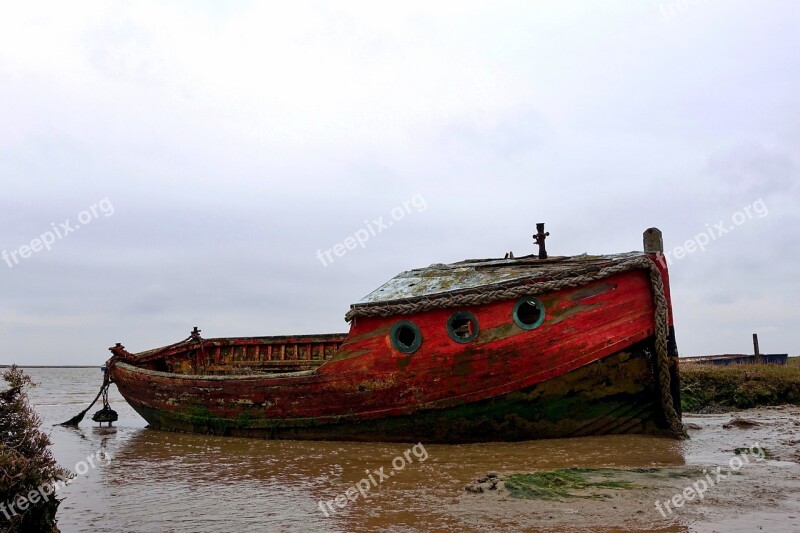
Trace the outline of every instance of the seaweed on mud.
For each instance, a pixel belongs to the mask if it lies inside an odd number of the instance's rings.
[[[615,476],[618,472],[608,469],[570,468],[551,471],[511,474],[505,481],[505,486],[511,497],[518,498],[551,500],[562,498],[603,498],[609,495],[596,491],[601,489],[620,490],[626,490],[636,488],[634,484],[629,481],[607,478]]]
[[[769,458],[774,458],[774,455],[769,449],[759,446],[759,450],[764,455],[759,455],[752,450],[752,448],[746,447],[738,447],[733,450],[734,455],[741,455],[748,454],[756,457],[768,459]]]

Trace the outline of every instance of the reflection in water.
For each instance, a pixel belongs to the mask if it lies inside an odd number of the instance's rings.
[[[69,468],[104,447],[112,456],[111,464],[90,471],[65,488],[58,522],[63,531],[160,531],[304,530],[353,531],[366,529],[400,531],[429,530],[435,523],[438,530],[464,531],[476,525],[465,520],[463,485],[490,470],[517,471],[583,466],[668,466],[685,464],[680,441],[643,436],[618,436],[509,443],[457,445],[424,445],[430,457],[424,462],[415,461],[369,492],[367,499],[359,498],[327,519],[320,509],[318,501],[334,499],[370,472],[382,467],[391,471],[392,459],[406,451],[410,444],[268,441],[172,433],[150,430],[112,387],[110,399],[121,420],[112,428],[98,428],[85,421],[79,429],[52,427],[53,450],[60,463]],[[96,369],[32,369],[28,372],[42,385],[29,394],[46,425],[66,420],[94,397],[102,378]],[[483,519],[494,522],[490,510]]]

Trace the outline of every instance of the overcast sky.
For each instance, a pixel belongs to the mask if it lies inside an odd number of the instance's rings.
[[[675,256],[670,267],[678,345],[682,356],[751,351],[751,334],[758,331],[763,352],[800,353],[798,286],[800,123],[800,12],[797,1],[700,0],[685,2],[639,0],[611,2],[376,2],[105,2],[6,3],[0,17],[0,214],[0,364],[101,364],[116,341],[135,352],[181,340],[197,324],[207,337],[345,332],[348,306],[403,270],[470,258],[532,253],[535,222],[546,221],[551,255],[641,250],[641,231],[656,225]]]

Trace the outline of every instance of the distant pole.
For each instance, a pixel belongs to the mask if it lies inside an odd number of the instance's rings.
[[[754,333],[753,336],[754,353],[755,357],[754,360],[756,364],[761,363],[761,354],[760,356],[759,348],[758,337],[756,333]]]

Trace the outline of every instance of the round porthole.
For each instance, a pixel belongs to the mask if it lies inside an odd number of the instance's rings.
[[[401,352],[406,353],[413,353],[420,347],[422,339],[422,335],[417,325],[410,321],[402,320],[393,325],[391,329],[390,336],[394,347]]]
[[[466,343],[472,341],[478,336],[479,330],[478,320],[472,313],[465,311],[461,311],[455,313],[450,316],[447,322],[447,331],[449,336],[455,341],[461,343]]]
[[[528,297],[519,300],[515,305],[513,311],[513,318],[516,324],[522,329],[531,330],[536,328],[541,325],[545,317],[545,308],[541,301],[533,297]]]

